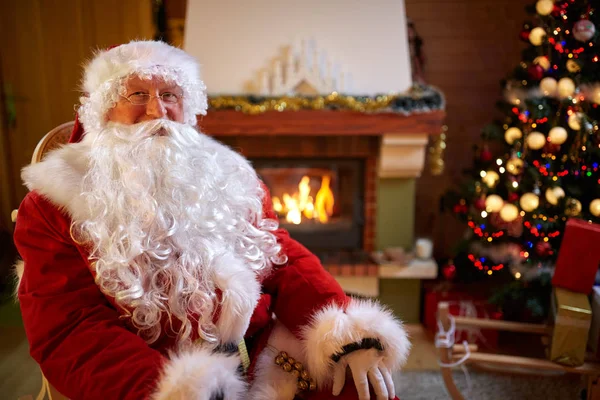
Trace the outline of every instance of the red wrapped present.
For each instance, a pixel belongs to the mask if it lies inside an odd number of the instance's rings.
[[[427,329],[433,333],[437,332],[437,308],[439,302],[448,302],[450,315],[476,318],[497,319],[501,319],[501,313],[497,312],[495,307],[486,303],[485,298],[459,291],[438,291],[434,290],[427,292],[425,296],[424,315],[424,324]],[[460,344],[464,340],[472,344],[476,344],[483,348],[494,349],[497,347],[498,339],[498,331],[494,330],[489,330],[472,327],[456,327],[455,338],[455,343]]]
[[[578,219],[568,219],[563,238],[556,263],[554,275],[552,281],[552,285],[580,293],[589,294],[592,290],[600,262],[600,225],[591,223]]]

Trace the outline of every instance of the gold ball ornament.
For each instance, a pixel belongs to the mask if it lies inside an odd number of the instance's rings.
[[[552,77],[544,77],[540,82],[540,88],[542,92],[545,96],[554,96],[557,92],[558,86],[558,82]]]
[[[536,194],[529,192],[522,195],[519,201],[519,203],[522,209],[527,212],[531,212],[538,208],[539,204],[539,198]]]
[[[527,137],[527,144],[530,149],[537,150],[543,148],[546,143],[546,139],[545,135],[539,132],[535,131],[530,133]]]
[[[593,88],[592,92],[591,97],[592,102],[596,104],[600,104],[600,86],[598,85],[597,85]]]
[[[292,366],[291,364],[286,362],[287,363],[283,364],[283,370],[286,372],[290,372],[292,370]]]
[[[534,59],[534,64],[538,65],[543,68],[542,69],[546,71],[550,69],[551,64],[547,56],[539,56]]]
[[[515,205],[508,203],[504,204],[500,211],[500,216],[504,221],[509,222],[516,220],[519,214],[519,210]]]
[[[592,200],[592,201],[589,206],[589,209],[592,215],[596,217],[600,217],[600,198],[599,198]]]
[[[568,124],[571,129],[576,130],[576,131],[581,129],[581,126],[583,114],[581,113],[574,113],[569,116],[568,120]]]
[[[558,92],[560,97],[563,98],[571,97],[575,92],[576,87],[574,82],[571,78],[566,77],[562,78],[558,81]]]
[[[537,27],[532,29],[529,36],[529,40],[534,46],[538,46],[542,44],[543,40],[546,35],[546,33],[545,29],[540,27]]]
[[[552,144],[560,145],[562,144],[567,140],[568,136],[567,130],[565,128],[558,126],[556,126],[551,129],[549,133],[549,139]]]
[[[515,157],[513,157],[507,161],[506,166],[506,170],[510,173],[514,175],[518,175],[522,173],[523,169],[524,163],[522,159]]]
[[[488,187],[493,188],[498,182],[500,178],[499,174],[496,172],[491,170],[486,172],[484,176],[483,175],[482,180]]]
[[[511,127],[506,130],[504,136],[507,143],[511,145],[517,140],[522,138],[523,135],[521,130],[519,128],[515,127]]]
[[[548,202],[553,205],[557,205],[559,201],[559,200],[565,196],[565,192],[562,188],[557,186],[558,187],[548,188],[545,193],[545,197]]]
[[[574,73],[579,72],[581,69],[580,65],[575,61],[573,59],[569,59],[566,63],[566,67],[569,72]]]
[[[580,201],[574,198],[569,198],[566,203],[565,214],[570,217],[574,217],[579,215],[581,213],[582,209],[582,205]]]
[[[503,208],[504,202],[502,198],[498,195],[494,194],[487,196],[485,202],[486,211],[489,212],[498,212]]]
[[[538,0],[536,4],[536,12],[540,15],[545,16],[549,15],[552,11],[554,6],[554,4],[552,0]]]

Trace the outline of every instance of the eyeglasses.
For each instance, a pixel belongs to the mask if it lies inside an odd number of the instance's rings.
[[[128,96],[121,96],[134,105],[144,105],[148,104],[151,98],[160,98],[163,103],[168,104],[174,104],[178,103],[183,96],[172,92],[165,92],[157,96],[154,96],[147,93],[141,92],[135,92]]]

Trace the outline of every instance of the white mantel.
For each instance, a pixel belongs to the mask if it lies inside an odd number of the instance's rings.
[[[248,81],[253,79],[260,71],[271,67],[274,59],[280,55],[282,48],[295,45],[304,39],[313,42],[318,50],[326,53],[327,58],[340,67],[350,79],[344,91],[349,94],[374,94],[406,91],[411,85],[411,78],[404,0],[251,0],[188,0],[188,5],[184,43],[185,50],[200,60],[204,80],[210,94],[248,94]]]

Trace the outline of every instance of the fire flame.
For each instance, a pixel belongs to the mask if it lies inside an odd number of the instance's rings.
[[[307,176],[303,176],[298,185],[298,191],[292,194],[284,193],[281,198],[274,196],[272,200],[274,210],[280,215],[284,215],[287,222],[295,224],[301,224],[303,217],[309,220],[315,219],[322,223],[327,223],[333,214],[334,201],[334,196],[330,186],[331,180],[331,176],[322,176],[321,186],[314,198],[311,195],[310,178]]]

